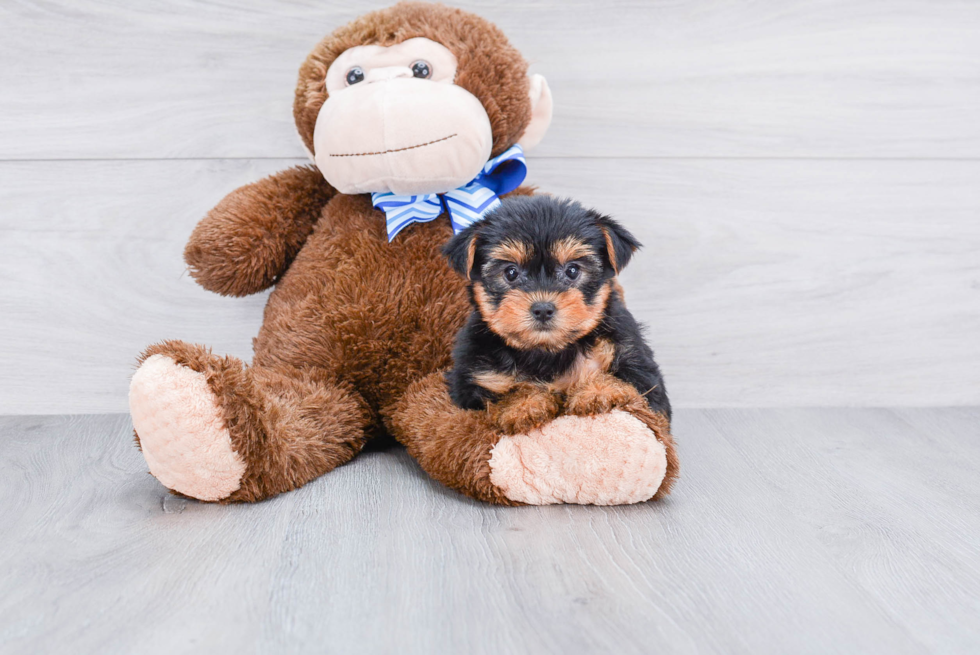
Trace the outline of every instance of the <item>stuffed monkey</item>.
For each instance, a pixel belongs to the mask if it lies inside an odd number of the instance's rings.
[[[153,475],[169,490],[208,502],[257,501],[296,488],[352,459],[370,439],[386,431],[395,437],[433,478],[473,498],[499,504],[631,503],[666,494],[678,470],[667,417],[653,412],[639,394],[606,396],[597,387],[590,415],[564,415],[526,434],[503,434],[486,411],[465,411],[451,404],[444,378],[455,334],[469,313],[464,281],[453,272],[439,250],[454,234],[481,217],[506,193],[531,194],[519,186],[526,170],[522,152],[541,140],[551,120],[551,94],[542,76],[527,75],[527,63],[494,25],[474,15],[438,4],[404,3],[360,17],[321,41],[301,66],[294,101],[295,126],[317,164],[289,169],[231,192],[196,226],[184,256],[193,278],[205,288],[224,295],[244,296],[272,287],[251,365],[181,341],[164,341],[145,350],[130,388],[130,407],[138,444]]]

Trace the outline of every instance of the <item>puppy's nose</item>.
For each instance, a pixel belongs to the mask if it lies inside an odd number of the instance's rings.
[[[532,304],[530,310],[535,319],[540,322],[547,322],[551,320],[556,310],[555,305],[551,302],[539,301]]]

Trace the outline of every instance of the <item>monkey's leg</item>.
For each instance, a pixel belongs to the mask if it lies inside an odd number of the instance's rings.
[[[491,480],[490,455],[501,436],[498,428],[488,412],[484,410],[463,410],[452,404],[442,372],[436,372],[412,384],[398,400],[384,410],[385,424],[394,437],[406,446],[409,453],[431,477],[451,488],[476,499],[496,504],[517,505],[522,503],[507,497]]]
[[[411,385],[404,396],[386,410],[386,425],[432,477],[458,491],[484,501],[503,504],[546,504],[565,503],[614,505],[640,502],[665,495],[677,474],[677,461],[666,417],[653,412],[636,391],[631,399],[618,398],[615,410],[594,415],[565,415],[525,434],[503,435],[486,411],[461,410],[451,403],[441,373],[435,373]]]
[[[203,347],[170,340],[147,349],[130,386],[130,407],[137,439],[152,474],[169,489],[200,500],[222,502],[255,501],[294,489],[346,462],[361,450],[366,440],[365,430],[372,420],[371,413],[360,395],[319,371],[282,366],[246,368],[238,359],[213,355]]]

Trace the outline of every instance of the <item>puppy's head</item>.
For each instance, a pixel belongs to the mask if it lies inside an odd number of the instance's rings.
[[[470,280],[474,302],[487,325],[512,347],[522,350],[541,349],[557,352],[592,331],[601,321],[618,272],[624,267],[640,244],[628,231],[611,219],[572,201],[539,196],[507,198],[497,209],[453,238],[443,249],[454,269]]]

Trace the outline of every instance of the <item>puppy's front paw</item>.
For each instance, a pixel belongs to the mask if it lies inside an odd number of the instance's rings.
[[[497,402],[490,406],[492,418],[504,433],[509,435],[523,433],[540,427],[558,416],[561,411],[561,399],[560,395],[540,385],[522,384],[509,392]]]
[[[565,413],[580,416],[597,415],[606,413],[616,408],[625,407],[639,395],[636,389],[627,383],[607,373],[593,373],[569,389],[565,406]]]

